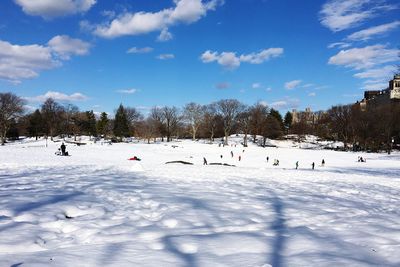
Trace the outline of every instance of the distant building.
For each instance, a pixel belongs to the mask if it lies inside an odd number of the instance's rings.
[[[400,74],[396,74],[393,79],[389,81],[389,87],[383,90],[377,90],[365,91],[364,93],[364,97],[360,102],[356,102],[360,105],[361,110],[365,111],[366,110],[368,106],[373,105],[373,106],[386,104],[394,102],[399,102],[400,104]]]
[[[301,121],[309,125],[311,125],[318,121],[319,117],[319,113],[312,112],[311,108],[309,107],[308,107],[304,110],[306,111],[298,111],[295,109],[292,110],[292,124],[295,124],[300,122]]]

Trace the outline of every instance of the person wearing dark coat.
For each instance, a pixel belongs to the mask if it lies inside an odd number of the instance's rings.
[[[203,165],[208,165],[207,161],[205,157],[203,157]]]
[[[325,165],[325,161],[326,160],[322,159],[322,164],[320,165],[324,166]]]
[[[62,143],[60,147],[61,148],[61,152],[63,156],[66,155],[66,147],[64,143]]]
[[[312,169],[313,171],[315,167],[315,163],[313,161],[312,165]]]

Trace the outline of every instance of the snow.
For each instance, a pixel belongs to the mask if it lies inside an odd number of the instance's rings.
[[[233,142],[237,147],[188,141],[151,144],[140,143],[107,145],[103,141],[79,146],[66,144],[70,157],[55,156],[59,143],[50,142],[45,148],[45,142],[29,140],[0,147],[0,266],[264,266],[396,266],[400,266],[400,153],[390,155],[293,148],[290,141],[271,141],[279,147],[262,148],[254,145],[244,148],[239,145],[241,140],[238,136]],[[203,165],[203,156],[210,163],[225,163],[237,166]],[[194,165],[164,163],[177,160],[190,162]],[[273,159],[279,159],[281,165],[272,167]],[[365,163],[356,162],[359,155],[366,159]],[[142,161],[129,161],[132,156],[140,157]],[[311,162],[316,162],[316,170],[311,170]],[[299,161],[299,169],[295,170],[295,161]],[[322,159],[327,163],[324,167],[320,166]]]

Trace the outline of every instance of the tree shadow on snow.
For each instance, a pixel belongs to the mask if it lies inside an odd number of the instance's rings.
[[[271,224],[270,228],[275,231],[275,235],[274,239],[272,243],[272,253],[269,261],[273,267],[277,267],[284,266],[283,258],[282,253],[284,249],[286,238],[285,240],[285,236],[287,229],[285,223],[284,205],[280,198],[275,195],[272,200],[272,206],[274,210],[275,214],[275,221]]]

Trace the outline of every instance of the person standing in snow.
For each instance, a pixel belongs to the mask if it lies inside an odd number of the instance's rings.
[[[62,143],[60,147],[61,148],[61,152],[63,156],[66,155],[66,147],[64,143]]]
[[[231,151],[231,156],[233,159],[234,156],[233,151]]]
[[[266,158],[268,164],[269,159],[268,155]]]
[[[241,156],[240,154],[238,158],[239,160],[240,162],[241,160]]]
[[[313,161],[312,165],[312,169],[313,171],[315,167],[315,163]]]
[[[203,165],[208,165],[207,161],[205,157],[203,157]]]
[[[323,159],[322,159],[322,163],[321,164],[323,168],[325,164],[325,160]]]
[[[299,163],[300,162],[296,161],[296,169],[298,169]]]

